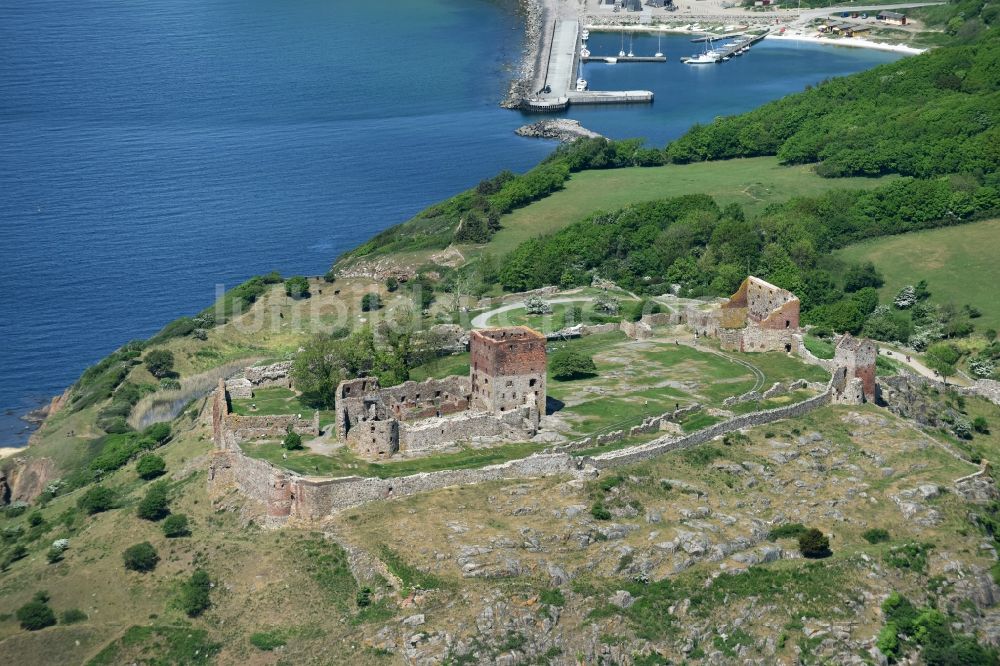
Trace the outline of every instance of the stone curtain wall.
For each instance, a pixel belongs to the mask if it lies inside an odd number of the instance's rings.
[[[467,485],[498,480],[532,478],[563,474],[578,474],[576,462],[566,453],[556,454],[539,454],[501,464],[476,469],[460,470],[450,470],[383,479],[371,477],[349,477],[322,480],[297,478],[293,481],[292,490],[294,497],[292,505],[292,515],[309,520],[321,519],[333,513],[363,505],[370,502],[408,496],[452,486]]]
[[[396,417],[404,421],[420,419],[465,411],[468,407],[471,390],[469,377],[451,376],[443,379],[429,379],[420,383],[409,381],[397,386],[380,389],[376,392],[378,397]]]
[[[229,414],[225,423],[226,430],[238,441],[244,441],[250,439],[281,439],[291,430],[300,435],[319,436],[319,412],[314,412],[311,418],[300,417],[292,414],[286,415],[251,415],[245,416],[234,414]]]
[[[531,422],[530,408],[523,407],[518,410],[497,415],[482,413],[473,413],[437,419],[428,419],[415,423],[400,423],[399,442],[399,451],[406,453],[427,453],[457,442],[469,442],[476,438],[493,437],[503,437],[511,441],[524,441],[535,434],[533,427],[524,425]]]
[[[718,436],[740,429],[763,425],[784,419],[800,416],[831,403],[832,388],[813,398],[788,406],[741,415],[680,438],[664,437],[645,444],[591,457],[584,458],[583,462],[599,469],[635,463],[650,459],[666,452],[688,448],[708,441]]]

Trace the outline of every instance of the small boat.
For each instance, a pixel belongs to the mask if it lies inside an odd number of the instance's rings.
[[[628,57],[634,57],[633,44],[633,35],[630,34],[629,44],[629,48]]]
[[[654,55],[655,58],[663,57],[664,55],[661,50],[661,35],[658,35],[658,44],[657,51]]]
[[[586,91],[588,86],[587,81],[582,78],[578,78],[576,82],[576,91],[581,92]]]
[[[621,44],[620,51],[618,55],[619,58],[623,58],[626,57],[626,53],[624,49],[624,37],[625,33],[623,28],[622,30],[621,37]]]
[[[591,52],[585,47],[583,48],[582,48],[580,52],[580,56],[583,58],[589,58],[591,54]]]
[[[607,64],[617,64],[618,60],[616,57],[607,57],[604,59]]]
[[[584,42],[585,41],[589,39],[589,30],[585,29],[584,29],[581,34],[581,38]]]

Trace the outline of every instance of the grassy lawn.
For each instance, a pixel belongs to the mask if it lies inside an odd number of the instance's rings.
[[[520,243],[536,236],[557,230],[598,210],[610,211],[633,203],[693,193],[705,193],[715,198],[720,205],[738,203],[746,207],[749,213],[759,212],[768,204],[783,201],[795,196],[811,196],[830,189],[849,188],[872,188],[884,183],[884,179],[850,178],[825,179],[814,175],[811,166],[781,166],[773,156],[681,165],[582,172],[573,175],[562,190],[501,218],[503,227],[485,248],[498,256],[510,252]]]
[[[804,345],[808,351],[818,358],[823,359],[832,359],[835,354],[834,345],[830,342],[807,334],[803,339]]]
[[[837,252],[836,256],[849,262],[872,261],[885,276],[885,285],[880,291],[880,301],[889,304],[903,286],[916,283],[921,279],[927,280],[933,301],[937,303],[952,302],[960,307],[965,304],[971,304],[982,310],[983,316],[974,321],[978,329],[1000,328],[1000,301],[996,298],[994,286],[1000,278],[1000,263],[997,259],[996,249],[1000,241],[1000,220],[989,220],[974,223],[889,237],[852,245]]]
[[[253,399],[232,399],[232,412],[241,415],[257,415],[262,416],[269,415],[300,414],[304,417],[311,416],[316,409],[301,402],[298,395],[293,391],[283,387],[268,387],[255,390]],[[334,412],[326,410],[320,410],[320,422],[321,428],[334,421]]]
[[[410,370],[410,379],[414,381],[423,381],[430,378],[442,378],[454,375],[463,376],[469,376],[469,353],[465,352],[438,358],[426,364],[417,367]]]

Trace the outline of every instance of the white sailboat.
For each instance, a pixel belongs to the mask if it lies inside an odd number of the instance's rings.
[[[582,92],[587,90],[588,85],[587,81],[583,78],[583,74],[582,67],[583,63],[581,59],[578,71],[578,78],[576,82],[576,92]]]
[[[658,34],[658,43],[657,52],[655,53],[655,57],[660,58],[658,57],[663,57],[664,54],[662,53],[661,48],[661,35]]]
[[[633,44],[633,36],[630,32],[629,43],[629,48],[628,57],[634,57]]]
[[[722,58],[721,53],[718,52],[710,47],[712,42],[711,37],[706,43],[706,50],[702,53],[687,57],[681,59],[683,63],[692,65],[709,64],[714,64],[720,62]]]
[[[618,55],[619,58],[623,58],[627,55],[624,49],[624,42],[625,32],[623,27],[621,35],[621,46],[620,51]]]
[[[589,38],[589,30],[585,29],[583,29],[581,35],[581,39],[586,42]]]

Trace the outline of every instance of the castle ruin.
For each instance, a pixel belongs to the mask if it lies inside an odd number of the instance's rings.
[[[800,333],[799,326],[800,301],[793,293],[755,277],[749,275],[727,302],[722,304],[718,312],[719,321],[718,334],[722,349],[741,352],[796,351],[798,344],[795,334]]]

